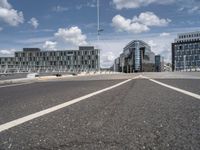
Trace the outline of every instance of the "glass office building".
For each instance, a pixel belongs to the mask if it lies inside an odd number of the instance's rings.
[[[200,31],[196,32],[184,33],[178,34],[178,36],[174,43],[172,43],[172,70],[175,71],[199,71],[200,69]]]
[[[120,57],[115,60],[114,67],[114,71],[121,72],[129,73],[134,72],[144,72],[142,71],[149,72],[154,71],[155,57],[155,55],[151,50],[150,46],[146,43],[142,41],[138,40],[134,40],[129,43],[124,47],[123,52],[120,56]]]
[[[155,58],[155,72],[163,72],[164,70],[164,57],[163,57],[160,55],[156,55]]]

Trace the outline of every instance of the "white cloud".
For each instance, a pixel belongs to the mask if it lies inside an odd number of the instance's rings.
[[[170,36],[170,33],[168,33],[164,32],[160,34],[161,37],[166,36]]]
[[[122,32],[123,31],[133,33],[140,33],[144,32],[149,31],[151,26],[167,26],[171,20],[169,19],[161,19],[152,12],[143,12],[138,16],[134,16],[132,20],[131,19],[127,19],[120,15],[116,15],[112,20],[112,24],[117,30]]]
[[[53,8],[52,10],[56,12],[61,12],[68,11],[70,9],[67,7],[63,7],[59,5],[54,7]]]
[[[95,8],[96,6],[96,0],[92,0],[88,2],[83,4],[76,5],[76,7],[74,7],[78,10],[79,10],[86,7],[87,8]]]
[[[190,13],[200,12],[200,6],[194,6],[189,9],[188,10],[189,14]]]
[[[87,2],[86,6],[88,7],[95,8],[96,6],[96,0],[92,0],[91,2]]]
[[[32,27],[36,29],[39,25],[38,20],[35,18],[31,18],[28,22]]]
[[[112,21],[112,25],[117,29],[117,31],[123,32],[124,30],[125,32],[138,33],[145,32],[149,30],[148,26],[147,26],[143,24],[141,24],[137,22],[133,22],[132,20],[124,18],[124,17],[120,15],[115,15],[117,16],[113,17]]]
[[[0,50],[0,56],[13,56],[15,51],[17,50],[13,49],[3,49],[5,50]]]
[[[140,14],[138,18],[136,15],[133,19],[133,22],[138,22],[145,25],[150,26],[166,26],[172,21],[169,19],[161,19],[152,12],[144,12]]]
[[[0,0],[0,7],[4,8],[11,9],[12,7],[8,2],[7,0]]]
[[[81,28],[80,30],[77,26],[73,26],[75,27],[67,28],[59,28],[57,32],[53,35],[58,39],[60,39],[65,42],[70,44],[78,46],[81,45],[85,45],[87,44],[86,39],[87,39],[86,35],[82,34]]]
[[[18,12],[17,10],[13,9],[11,5],[9,4],[7,0],[1,0],[0,3],[0,21],[2,21],[9,24],[11,26],[18,26],[19,24],[24,22],[23,12],[22,14],[22,12]]]
[[[105,68],[111,67],[113,64],[115,57],[114,53],[112,52],[106,52],[102,54],[101,57],[101,62],[100,62],[102,67]]]
[[[4,55],[8,55],[12,53],[8,50],[0,50],[0,54]]]
[[[107,40],[101,41],[103,40],[97,41],[92,41],[91,44],[95,46],[95,47],[100,49],[101,50],[100,53],[100,61],[101,67],[106,68],[111,67],[113,65],[114,61],[114,59],[118,57],[123,50],[124,46],[130,41],[126,39],[125,40],[123,39],[115,40],[114,38],[112,39]]]
[[[170,36],[172,35],[165,37],[158,37],[154,36],[156,37],[147,38],[145,39],[149,45],[150,45],[152,50],[155,54],[159,54],[165,58],[165,62],[171,62],[171,43],[172,43],[174,38],[176,37],[174,35]]]
[[[56,48],[57,42],[49,41],[45,41],[44,46],[43,44],[43,48],[50,50],[55,50]]]
[[[149,40],[147,43],[152,47],[156,47],[157,45],[153,40]]]
[[[0,27],[0,31],[4,30],[2,29],[4,28]]]
[[[113,0],[113,4],[115,5],[116,9],[121,9],[125,8],[127,9],[134,8],[138,8],[142,6],[146,6],[153,3],[162,4],[169,4],[175,2],[175,0]]]

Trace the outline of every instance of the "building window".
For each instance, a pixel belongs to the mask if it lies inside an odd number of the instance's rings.
[[[68,54],[73,54],[73,51],[68,51]]]

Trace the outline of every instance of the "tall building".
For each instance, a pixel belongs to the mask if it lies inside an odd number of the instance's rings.
[[[98,71],[100,67],[100,50],[96,48],[95,50],[93,46],[82,46],[77,50],[66,50],[46,51],[42,51],[38,48],[24,48],[23,51],[19,51],[15,52],[15,56],[13,57],[5,58],[7,57],[0,57],[0,69],[3,70],[16,70],[24,72],[25,71],[29,71],[33,72],[38,71],[51,71],[55,70],[56,71],[60,70],[77,71]]]
[[[178,34],[178,36],[172,44],[172,70],[175,71],[195,71],[200,69],[200,31],[195,32],[185,33]]]
[[[115,60],[114,67],[115,70],[113,71],[129,73],[134,72],[141,72],[145,71],[146,72],[150,72],[156,70],[154,69],[155,59],[155,55],[151,50],[150,46],[146,43],[142,41],[138,40],[134,40],[129,43],[124,47],[123,52],[124,53],[120,54],[120,57]]]
[[[164,57],[163,57],[160,55],[156,55],[155,58],[155,72],[163,72],[164,70]]]

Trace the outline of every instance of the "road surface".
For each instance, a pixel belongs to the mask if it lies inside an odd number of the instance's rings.
[[[35,150],[39,149],[43,150],[88,149],[103,149],[107,150],[114,149],[175,149],[186,150],[191,149],[196,150],[200,149],[200,97],[200,81],[198,73],[194,74],[150,73],[144,73],[140,74],[127,74],[90,76],[84,77],[76,77],[58,80],[37,82],[33,83],[6,87],[7,86],[0,87],[0,150],[15,149]],[[153,82],[150,78],[165,84],[163,85]],[[181,89],[183,92],[176,91]],[[45,112],[37,113],[45,110]],[[163,86],[170,85],[170,87]]]

